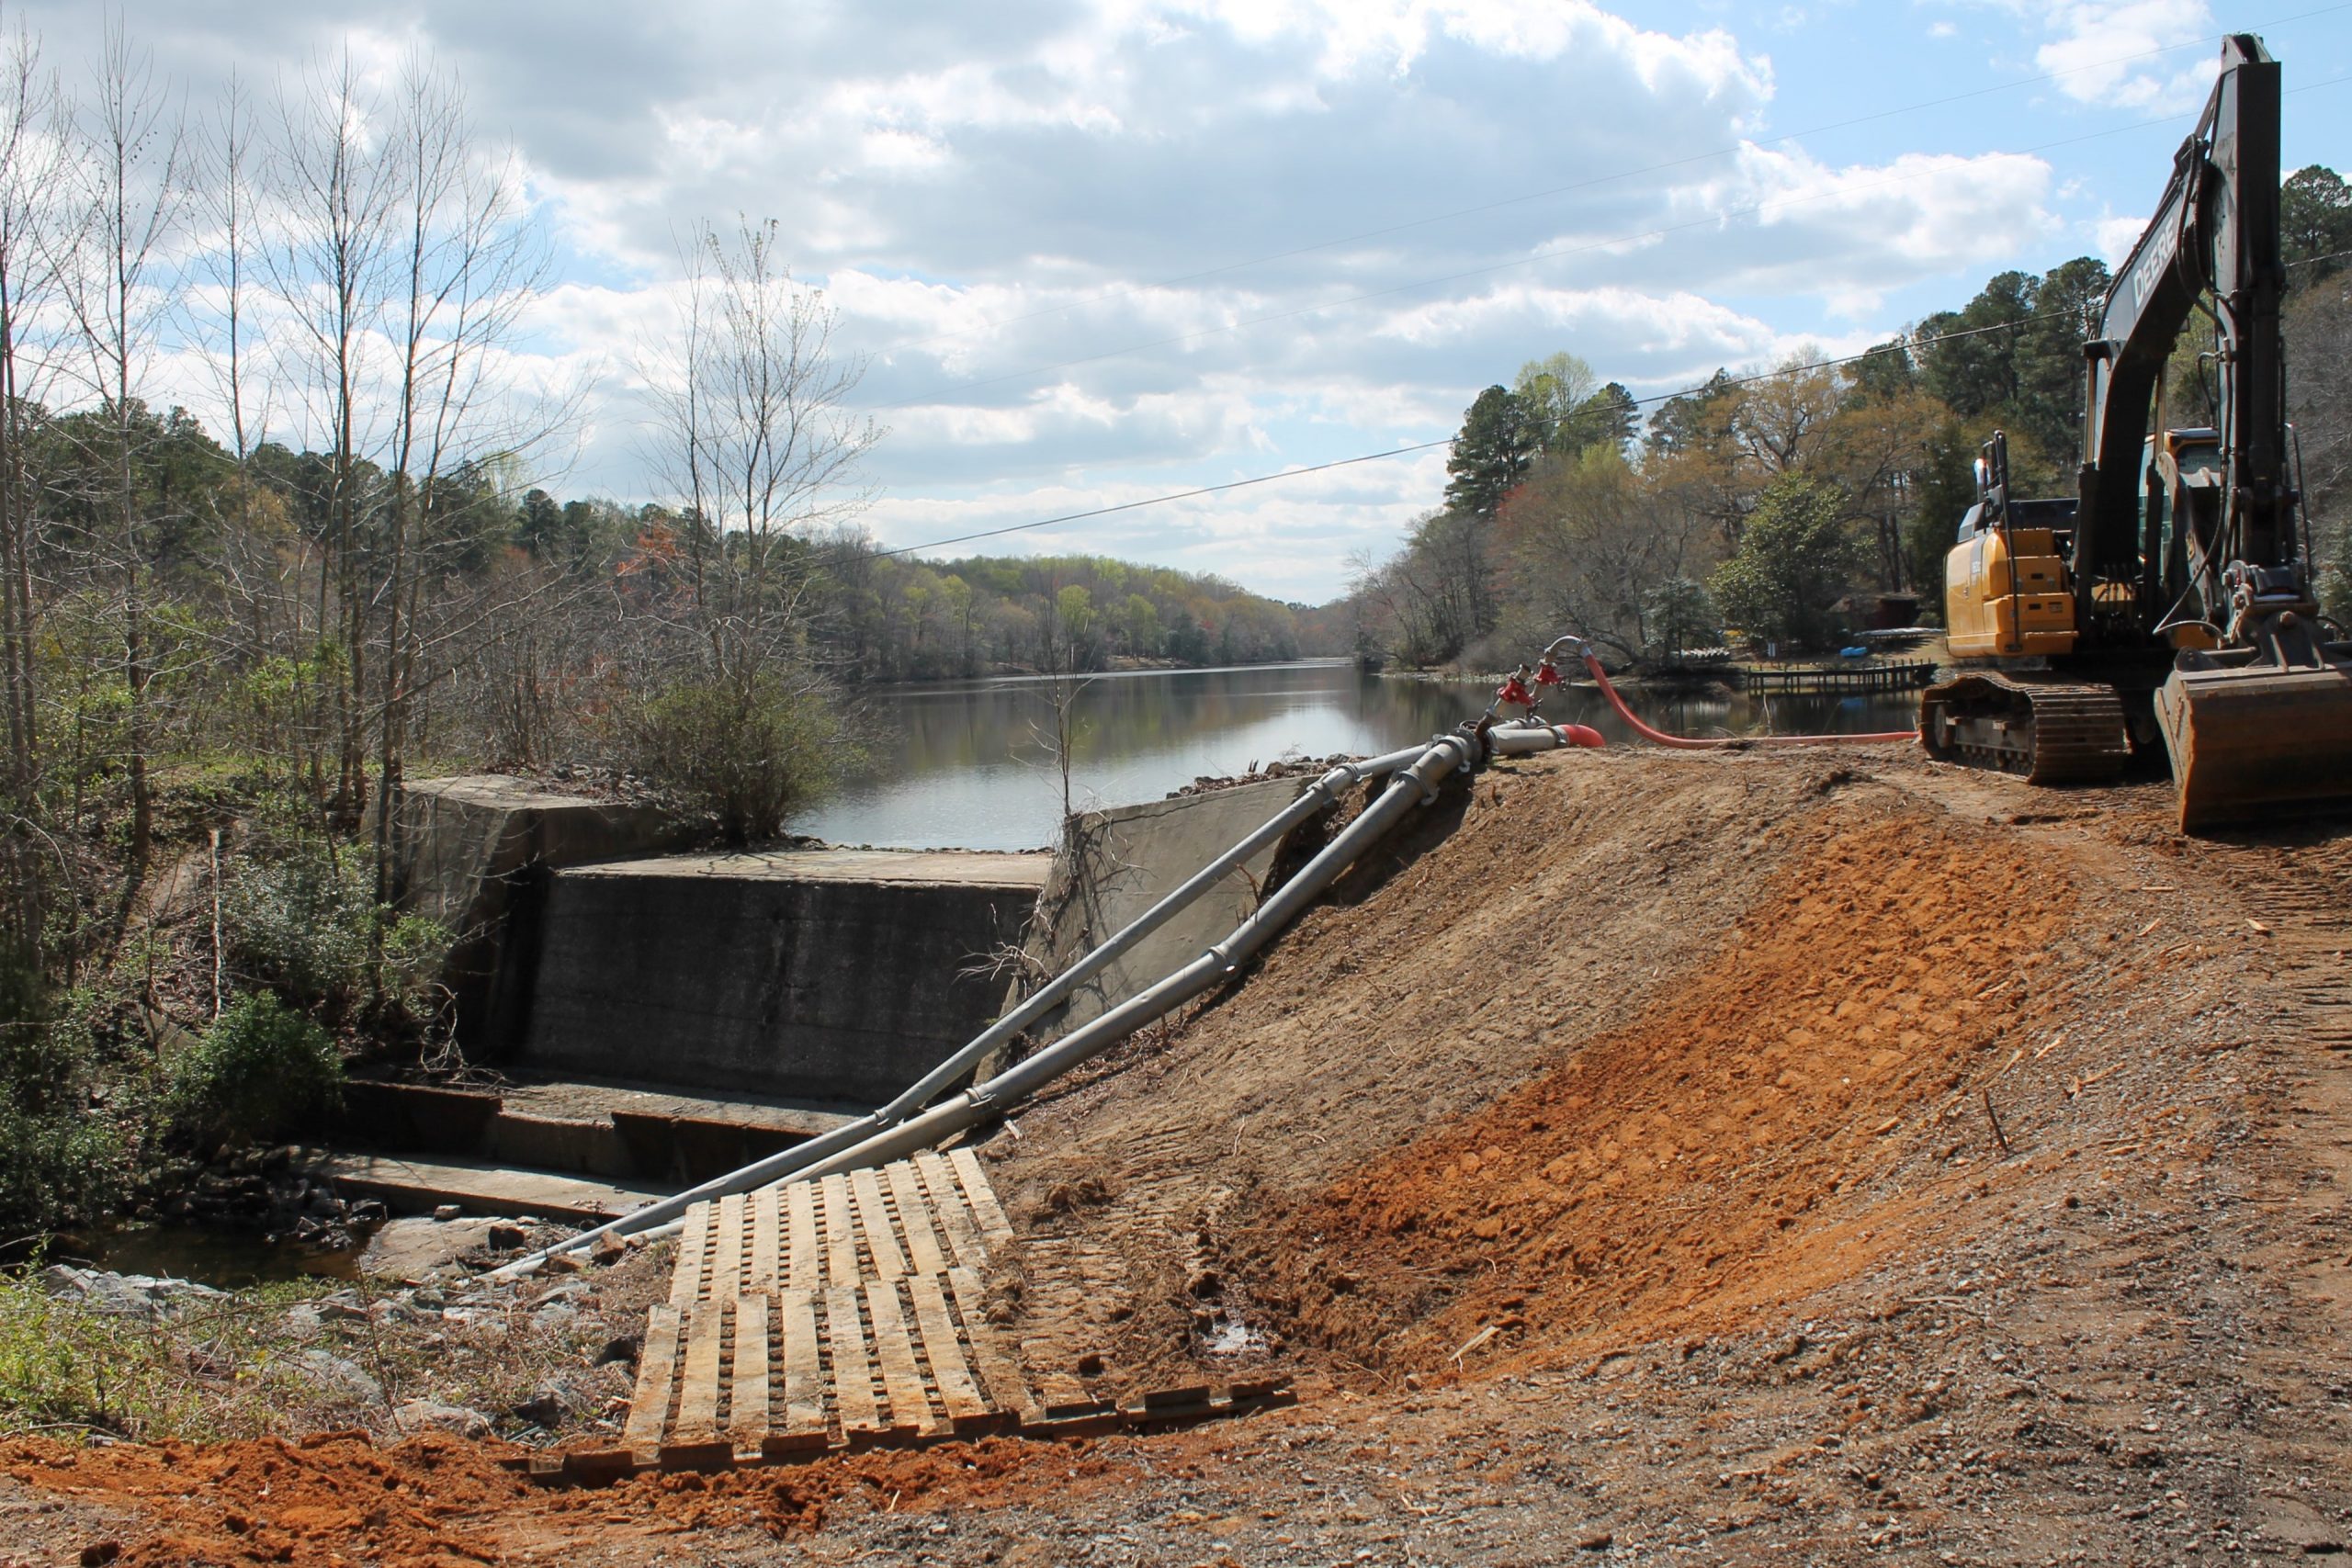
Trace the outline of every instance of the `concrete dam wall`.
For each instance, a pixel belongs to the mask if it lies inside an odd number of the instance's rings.
[[[531,1069],[868,1107],[888,1099],[978,1032],[1001,1010],[1005,976],[981,972],[994,950],[1021,942],[1050,860],[1039,855],[825,851],[673,857],[558,870],[549,880],[526,1031],[513,1061]]]

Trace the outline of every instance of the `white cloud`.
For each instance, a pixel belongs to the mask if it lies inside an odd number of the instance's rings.
[[[127,21],[203,107],[232,67],[263,85],[350,38],[365,69],[390,73],[417,46],[464,74],[478,120],[514,141],[560,243],[560,281],[531,305],[512,371],[525,399],[597,376],[567,488],[648,495],[637,346],[673,319],[677,236],[699,220],[775,216],[797,276],[828,288],[842,348],[870,359],[858,396],[892,432],[873,457],[876,530],[898,545],[1444,435],[1480,387],[1563,346],[1642,393],[1677,390],[1721,366],[1760,367],[1848,321],[1859,347],[1886,298],[1934,279],[1971,288],[1985,267],[2055,232],[2047,165],[2029,156],[1869,153],[1841,163],[1750,140],[1779,91],[1769,58],[1726,28],[1646,28],[1581,0],[1009,0],[979,9],[885,0],[851,7],[455,0],[249,1],[235,12],[130,0]],[[1442,452],[1129,514],[1113,530],[1013,536],[1000,547],[1106,547],[1221,571],[1311,598],[1335,591],[1347,550],[1388,540],[1442,490]],[[2173,6],[2070,0],[2048,47],[2095,39],[2094,11],[2168,38]],[[22,0],[61,59],[85,55],[99,13],[73,0]],[[175,372],[197,400],[199,362]]]
[[[2097,252],[2111,270],[2118,268],[2129,254],[2146,227],[2148,219],[2143,217],[2110,217],[2097,220],[2092,226]]]
[[[2021,25],[2033,26],[2041,36],[2033,58],[2040,70],[2056,75],[2055,85],[2063,95],[2085,104],[2162,111],[2193,107],[2202,97],[2216,73],[2218,50],[2190,50],[2182,46],[2214,39],[2221,29],[2208,0],[1977,0],[1978,8],[1996,9]]]

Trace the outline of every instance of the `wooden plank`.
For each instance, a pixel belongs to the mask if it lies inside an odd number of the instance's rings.
[[[686,1312],[684,1353],[679,1375],[679,1414],[668,1438],[673,1442],[712,1438],[718,1431],[717,1412],[724,1312],[729,1303],[716,1299],[695,1302]]]
[[[918,1275],[942,1273],[948,1266],[931,1221],[930,1206],[913,1166],[899,1160],[884,1168],[883,1173],[897,1201],[900,1228],[907,1245],[911,1273]]]
[[[825,1177],[820,1185],[825,1225],[829,1283],[835,1288],[854,1287],[860,1280],[854,1223],[852,1214],[848,1184],[842,1175]]]
[[[701,1296],[702,1271],[707,1229],[713,1218],[712,1205],[706,1201],[691,1206],[684,1217],[671,1297],[672,1304],[684,1308]]]
[[[787,1289],[778,1294],[777,1303],[785,1382],[784,1432],[795,1435],[823,1432],[825,1425],[822,1376],[814,1296],[806,1289]]]
[[[745,1224],[745,1201],[741,1193],[725,1195],[719,1200],[711,1256],[709,1297],[715,1300],[729,1300],[742,1294],[741,1268]]]
[[[973,1151],[967,1146],[951,1150],[950,1160],[962,1183],[983,1235],[989,1242],[998,1243],[1012,1240],[1013,1233],[999,1204]]]
[[[870,1333],[890,1406],[890,1427],[929,1428],[936,1423],[910,1341],[902,1320],[896,1280],[868,1280],[865,1288],[870,1316]]]
[[[679,1344],[680,1313],[674,1305],[657,1303],[649,1310],[646,1337],[640,1355],[639,1374],[623,1441],[634,1450],[657,1447],[666,1424]]]
[[[932,1151],[919,1154],[915,1162],[930,1197],[933,1210],[946,1235],[957,1263],[968,1268],[977,1268],[986,1261],[987,1251],[945,1158]]]
[[[1027,1413],[1037,1407],[1013,1358],[1009,1354],[994,1325],[986,1317],[984,1291],[978,1276],[970,1269],[957,1268],[948,1271],[947,1278],[972,1353],[971,1359],[997,1409]]]
[[[763,1294],[738,1298],[735,1304],[729,1434],[739,1445],[757,1447],[769,1428],[770,1376],[768,1335],[769,1298]]]
[[[886,1280],[899,1279],[908,1272],[905,1259],[896,1239],[895,1228],[876,1172],[871,1168],[850,1172],[850,1183],[854,1202],[865,1236],[876,1276]]]
[[[780,1287],[780,1209],[778,1190],[772,1185],[759,1189],[752,1196],[752,1224],[748,1293],[771,1293]]]
[[[935,1273],[911,1276],[907,1282],[923,1349],[950,1420],[988,1415],[991,1407],[967,1370],[955,1326]]]
[[[815,1184],[805,1180],[791,1182],[786,1190],[788,1211],[789,1261],[786,1282],[791,1288],[808,1290],[818,1288],[818,1228]]]
[[[845,1434],[876,1431],[881,1427],[863,1332],[858,1291],[850,1287],[835,1287],[825,1292],[827,1341],[831,1353],[833,1389],[841,1427]]]

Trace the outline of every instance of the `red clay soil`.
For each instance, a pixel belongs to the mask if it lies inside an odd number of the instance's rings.
[[[2076,897],[2012,840],[1965,838],[1914,811],[1826,840],[1762,890],[1718,958],[1629,1028],[1600,1033],[1563,1066],[1488,1107],[1363,1167],[1254,1235],[1243,1264],[1264,1299],[1311,1337],[1378,1361],[1428,1367],[1490,1325],[1522,1354],[1594,1337],[1612,1345],[1719,1330],[1847,1279],[1910,1241],[1916,1224],[1940,1212],[1932,1189],[1885,1201],[1863,1179],[1915,1154],[1958,1094],[1994,1066],[2023,992],[2050,1001],[2030,977],[2052,941],[2080,929]],[[1969,1105],[1960,1142],[1990,1154],[1991,1122]],[[1432,1278],[1460,1281],[1438,1304],[1425,1284]]]
[[[1130,1466],[1090,1456],[1084,1447],[989,1438],[920,1450],[876,1450],[820,1462],[717,1474],[650,1474],[600,1491],[542,1489],[498,1463],[501,1448],[433,1434],[383,1450],[359,1436],[331,1435],[291,1445],[273,1439],[207,1445],[80,1447],[34,1438],[0,1445],[0,1472],[32,1492],[106,1506],[137,1522],[115,1535],[87,1532],[79,1551],[85,1560],[144,1568],[182,1568],[188,1563],[276,1564],[328,1568],[358,1562],[447,1568],[506,1562],[590,1540],[628,1556],[628,1543],[694,1532],[745,1531],[752,1539],[784,1539],[820,1529],[839,1504],[854,1499],[854,1512],[916,1513],[1073,1497],[1129,1472]],[[19,1561],[0,1542],[0,1563]]]
[[[2352,826],[2180,840],[2162,786],[2056,793],[1928,765],[1909,755],[1665,757],[1627,751],[1534,759],[1456,787],[1282,941],[1235,992],[1106,1058],[982,1148],[1021,1234],[1026,1288],[1006,1333],[1096,1393],[1272,1371],[1298,1380],[1295,1410],[1076,1447],[999,1439],[715,1477],[647,1477],[605,1492],[537,1493],[482,1450],[440,1438],[382,1453],[353,1442],[83,1450],[43,1441],[0,1446],[0,1558],[57,1562],[112,1540],[129,1562],[767,1562],[810,1561],[1419,1562],[1454,1568],[1585,1561],[2233,1562],[2352,1543]]]

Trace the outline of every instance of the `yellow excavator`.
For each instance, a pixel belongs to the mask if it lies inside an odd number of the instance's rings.
[[[2284,416],[2285,371],[2278,317],[2285,284],[2279,230],[2279,67],[2255,36],[2225,40],[2220,76],[2197,127],[2181,147],[2162,204],[2113,282],[2089,342],[2083,459],[2075,496],[2043,500],[2011,496],[2006,437],[1996,431],[1976,459],[1977,494],[1946,562],[1946,613],[1954,677],[1923,693],[1920,736],[1928,752],[1948,761],[2018,773],[2037,783],[2094,783],[2120,778],[2136,750],[2167,752],[2185,829],[2352,800],[2352,645],[2323,619],[2312,592],[2312,549],[2294,434]],[[2152,416],[2165,367],[2182,332],[2199,315],[2211,320],[2215,426],[2165,429]]]

